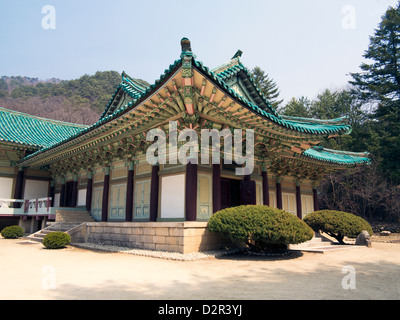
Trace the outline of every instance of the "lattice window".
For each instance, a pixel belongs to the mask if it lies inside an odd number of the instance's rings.
[[[283,210],[284,210],[291,213],[295,215],[296,213],[296,203],[295,194],[283,193],[282,196],[282,202]]]
[[[134,191],[135,207],[134,214],[134,218],[139,219],[145,219],[149,218],[150,206],[150,191],[151,181],[149,180],[145,180],[141,181],[137,181],[135,185]]]
[[[198,175],[198,219],[201,220],[207,220],[211,217],[212,213],[212,180],[211,176],[207,175],[200,175],[202,174]]]
[[[91,213],[95,221],[101,221],[102,215],[102,201],[103,193],[103,189],[102,187],[100,188],[95,188],[93,189],[92,198],[92,202]]]
[[[112,185],[111,188],[110,208],[109,213],[109,219],[112,220],[124,220],[125,218],[126,193],[126,186],[125,184],[122,184],[118,185]]]

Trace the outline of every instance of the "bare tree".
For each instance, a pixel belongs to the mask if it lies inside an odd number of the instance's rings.
[[[328,175],[320,187],[319,199],[321,208],[354,213],[368,220],[373,220],[400,221],[400,188],[390,184],[387,180],[378,170],[378,163],[372,161],[371,165],[348,170],[344,172]]]

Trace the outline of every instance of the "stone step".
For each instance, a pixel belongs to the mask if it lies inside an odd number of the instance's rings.
[[[42,242],[45,236],[50,233],[56,231],[67,232],[67,231],[72,229],[81,224],[81,223],[60,222],[51,222],[46,228],[41,230],[26,237],[24,237],[25,239],[38,242]]]
[[[94,222],[93,218],[88,211],[80,210],[69,210],[57,209],[56,212],[56,222],[68,222],[75,223],[90,222]]]
[[[25,239],[32,241],[38,242],[42,242],[43,240],[42,238],[38,238],[34,236],[30,235],[32,236],[25,237]]]

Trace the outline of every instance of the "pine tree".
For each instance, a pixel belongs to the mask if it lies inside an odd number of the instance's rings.
[[[400,1],[395,8],[389,6],[373,36],[370,37],[370,43],[363,57],[372,61],[371,63],[363,63],[360,67],[363,72],[351,74],[354,81],[349,81],[357,88],[356,92],[359,96],[361,100],[367,103],[373,103],[375,107],[372,116],[376,123],[376,129],[379,134],[380,139],[379,144],[379,155],[382,161],[382,168],[395,182],[400,183],[400,130],[399,126],[400,120]]]
[[[283,101],[278,99],[280,94],[279,88],[274,80],[269,78],[269,75],[264,72],[260,67],[256,66],[251,72],[254,82],[261,92],[267,99],[276,110]]]
[[[283,108],[279,109],[279,112],[284,115],[289,116],[305,118],[310,118],[311,116],[310,111],[311,101],[306,97],[303,96],[298,99],[297,99],[293,97]]]

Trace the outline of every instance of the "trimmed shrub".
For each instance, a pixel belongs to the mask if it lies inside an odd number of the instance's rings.
[[[313,230],[317,232],[322,231],[335,238],[339,243],[344,244],[343,240],[345,236],[349,238],[356,238],[362,231],[366,230],[371,236],[373,233],[372,228],[368,222],[362,218],[353,214],[345,212],[332,210],[320,210],[307,215],[304,220]]]
[[[23,236],[24,234],[24,230],[23,228],[16,225],[15,226],[11,226],[4,228],[1,232],[1,234],[4,238],[9,239],[17,239]]]
[[[65,247],[70,243],[71,239],[70,235],[64,232],[56,231],[50,233],[45,236],[42,243],[48,249],[60,249]]]
[[[234,242],[243,242],[253,249],[260,251],[268,251],[286,248],[288,244],[296,244],[311,240],[314,234],[312,229],[300,219],[292,214],[282,210],[262,205],[251,205],[247,206],[240,206],[221,210],[213,215],[210,219],[208,227],[210,231],[219,233],[228,238]]]

